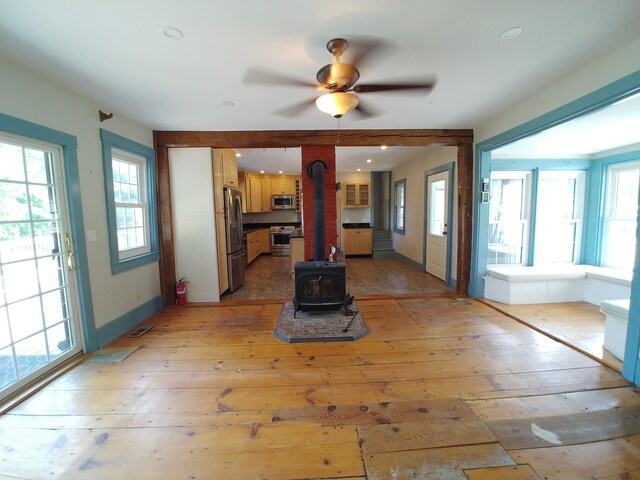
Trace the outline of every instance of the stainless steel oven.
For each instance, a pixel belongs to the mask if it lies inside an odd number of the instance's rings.
[[[295,229],[295,226],[270,226],[270,235],[271,239],[270,252],[272,256],[290,256],[290,251],[289,238]]]

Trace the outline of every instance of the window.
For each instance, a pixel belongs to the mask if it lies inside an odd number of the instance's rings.
[[[158,260],[157,215],[155,204],[155,180],[154,153],[152,149],[102,129],[101,134],[107,206],[107,213],[112,269],[114,274]]]
[[[578,171],[542,171],[538,178],[535,241],[535,264],[566,263],[579,263],[581,222],[584,196],[584,172]]]
[[[406,200],[406,179],[395,181],[394,184],[394,232],[404,234],[405,232],[405,218],[406,212],[405,208]]]
[[[504,171],[493,171],[490,180],[489,227],[488,264],[527,264],[527,243],[529,228],[529,222],[530,172]]]
[[[633,268],[636,243],[636,229],[638,210],[638,195],[640,172],[640,161],[608,166],[607,172],[607,184],[605,196],[605,212],[603,220],[603,237],[601,257],[601,266],[630,270]]]

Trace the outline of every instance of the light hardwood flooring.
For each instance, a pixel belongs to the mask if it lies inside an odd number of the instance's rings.
[[[272,336],[282,303],[272,302],[167,308],[148,321],[156,326],[137,340],[124,337],[112,342],[112,347],[139,347],[120,363],[85,363],[74,368],[0,418],[0,478],[39,479],[471,479],[640,479],[640,392],[611,369],[477,301],[466,298],[435,296],[419,298],[356,298],[371,333],[356,342],[287,344]]]
[[[390,259],[374,259],[370,257],[348,257],[346,261],[347,285],[349,292],[353,295],[410,295],[417,296],[440,293],[455,293],[454,289],[435,277],[398,260]],[[266,255],[261,255],[248,266],[245,273],[245,284],[235,292],[223,295],[221,302],[236,300],[279,299],[291,299],[294,295],[294,289],[293,280],[290,274],[290,257],[281,257]]]
[[[545,304],[510,305],[488,300],[482,300],[487,304],[552,337],[567,344],[617,370],[621,372],[622,362],[605,349],[603,348],[605,328],[605,315],[600,312],[599,306],[584,302],[572,302]]]

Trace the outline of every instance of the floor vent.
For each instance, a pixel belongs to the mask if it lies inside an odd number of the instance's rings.
[[[135,330],[128,335],[129,338],[137,338],[148,332],[155,325],[151,324],[139,328]]]

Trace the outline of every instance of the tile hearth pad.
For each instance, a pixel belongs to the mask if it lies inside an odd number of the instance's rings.
[[[298,311],[295,319],[293,303],[289,301],[284,304],[274,331],[274,336],[288,343],[354,341],[368,334],[368,329],[355,301],[349,307],[354,313],[347,316],[342,310],[332,311]],[[348,327],[347,332],[343,330]]]

